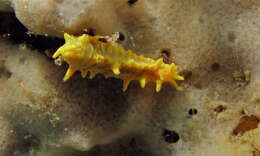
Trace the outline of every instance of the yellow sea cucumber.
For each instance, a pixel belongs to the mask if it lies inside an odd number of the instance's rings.
[[[98,73],[102,74],[106,77],[112,77],[119,78],[123,80],[123,91],[127,90],[129,83],[133,80],[138,80],[143,89],[148,82],[156,82],[156,91],[159,92],[164,82],[168,82],[174,86],[178,89],[182,89],[177,84],[175,80],[183,80],[184,78],[178,74],[177,66],[173,63],[169,64],[165,64],[161,58],[157,60],[145,57],[141,55],[137,55],[130,50],[126,50],[119,44],[115,42],[112,38],[108,38],[103,36],[91,36],[84,34],[78,37],[70,35],[66,33],[64,35],[65,40],[65,44],[61,47],[54,53],[53,58],[60,61],[64,61],[68,63],[69,67],[65,75],[63,80],[66,81],[73,75],[75,71],[80,71],[83,78],[85,78],[89,72],[89,78],[91,79]]]

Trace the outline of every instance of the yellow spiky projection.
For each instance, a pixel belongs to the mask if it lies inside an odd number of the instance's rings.
[[[162,58],[157,60],[145,57],[141,55],[137,55],[130,50],[125,50],[121,45],[106,37],[102,36],[90,36],[85,34],[78,37],[70,35],[66,33],[64,35],[65,40],[65,44],[61,47],[54,53],[53,58],[57,59],[60,61],[64,61],[68,63],[69,67],[64,77],[64,81],[66,81],[73,75],[75,71],[80,71],[83,78],[86,78],[88,71],[90,80],[98,73],[102,74],[106,77],[113,77],[122,79],[124,81],[123,86],[124,92],[128,87],[129,83],[133,80],[137,80],[140,82],[140,86],[144,88],[148,82],[156,82],[156,91],[159,92],[164,82],[168,82],[178,89],[180,89],[175,80],[183,80],[184,78],[178,74],[177,66],[173,63],[169,64],[164,64]]]

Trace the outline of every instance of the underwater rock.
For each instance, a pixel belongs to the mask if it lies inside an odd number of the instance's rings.
[[[174,62],[180,67],[181,73],[186,79],[180,84],[184,91],[177,91],[169,85],[163,85],[161,93],[155,93],[153,83],[143,89],[139,88],[137,83],[132,83],[126,93],[121,91],[122,81],[115,79],[106,79],[100,75],[92,80],[80,78],[79,73],[65,84],[61,81],[67,67],[55,66],[52,59],[39,52],[20,48],[16,45],[10,45],[5,41],[1,41],[0,51],[1,57],[0,99],[1,125],[6,125],[4,130],[0,130],[1,136],[5,136],[6,143],[0,140],[1,145],[6,151],[28,155],[102,155],[113,156],[118,155],[205,156],[209,155],[214,156],[256,156],[260,155],[259,139],[260,99],[260,0],[245,1],[241,0],[211,0],[203,2],[196,0],[162,0],[158,1],[150,0],[125,1],[113,0],[109,1],[103,0],[92,1],[88,0],[48,0],[44,1],[30,0],[12,0],[14,10],[19,20],[33,33],[44,34],[61,37],[65,31],[76,35],[83,33],[87,28],[89,34],[104,35],[109,35],[115,32],[121,32],[121,43],[126,49],[130,49],[146,57],[157,58],[162,57],[166,63]]]

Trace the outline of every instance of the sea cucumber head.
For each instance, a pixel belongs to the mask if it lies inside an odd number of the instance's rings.
[[[65,40],[65,44],[61,47],[54,53],[53,58],[56,58],[60,56],[62,57],[62,59],[71,65],[75,65],[73,66],[85,61],[83,61],[87,54],[91,54],[90,53],[86,53],[86,51],[90,51],[89,52],[93,51],[93,46],[90,44],[85,44],[88,42],[89,38],[87,35],[83,35],[79,37],[75,37],[71,35],[69,35],[65,33],[64,36]]]

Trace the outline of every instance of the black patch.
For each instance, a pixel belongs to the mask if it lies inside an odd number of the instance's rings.
[[[139,0],[128,0],[128,4],[131,6],[137,2]]]
[[[162,136],[163,136],[165,141],[169,143],[174,143],[178,142],[178,141],[180,138],[178,133],[173,130],[164,129],[163,132]]]
[[[188,110],[189,115],[196,115],[198,113],[197,109],[193,108],[192,108]]]

